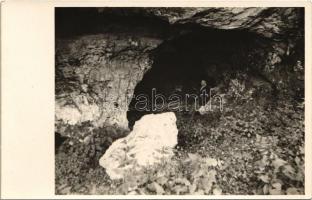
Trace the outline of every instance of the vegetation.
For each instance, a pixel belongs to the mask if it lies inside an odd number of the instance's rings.
[[[223,112],[215,110],[204,115],[195,114],[191,119],[189,113],[177,112],[177,124],[179,131],[179,144],[175,149],[175,154],[171,161],[165,160],[157,166],[145,168],[139,172],[131,171],[123,180],[111,181],[104,168],[99,166],[98,160],[113,141],[128,134],[128,132],[109,127],[105,127],[97,130],[83,142],[68,140],[63,143],[56,155],[56,194],[63,194],[195,194],[201,195],[214,194],[270,194],[274,195],[283,194],[304,194],[304,101],[286,96],[274,96],[273,90],[265,83],[255,83],[243,78],[232,79],[225,85],[215,89],[223,94],[225,103]]]

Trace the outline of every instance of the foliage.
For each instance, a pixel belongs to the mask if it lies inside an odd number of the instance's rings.
[[[200,195],[215,194],[270,194],[274,195],[283,194],[304,194],[304,103],[296,99],[291,99],[282,96],[272,99],[271,95],[264,95],[271,91],[269,84],[262,84],[252,85],[253,81],[238,78],[230,80],[220,91],[224,93],[225,108],[223,112],[215,111],[202,115],[195,113],[191,119],[192,113],[177,112],[177,124],[179,131],[179,143],[175,150],[175,156],[170,160],[164,160],[159,165],[147,167],[138,172],[130,170],[123,180],[112,181],[98,163],[99,158],[103,155],[106,149],[114,140],[128,133],[107,127],[97,131],[83,143],[76,141],[68,141],[63,144],[56,155],[56,194],[156,194],[160,195],[169,194],[196,194]]]
[[[98,170],[99,165],[98,164],[99,158],[104,154],[106,150],[111,144],[115,140],[121,137],[124,137],[127,133],[126,131],[117,129],[114,127],[106,127],[93,130],[93,134],[87,137],[82,141],[77,140],[79,139],[68,139],[58,150],[56,157],[56,181],[58,186],[56,189],[57,193],[72,192],[81,192],[86,190],[86,184],[93,178],[92,174],[97,174],[104,177],[108,178],[106,174]]]

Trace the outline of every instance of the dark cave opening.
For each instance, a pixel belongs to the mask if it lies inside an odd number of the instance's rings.
[[[55,10],[55,33],[57,39],[69,38],[73,38],[85,35],[100,34],[115,34],[121,37],[125,35],[134,35],[140,37],[154,37],[162,39],[163,43],[149,53],[154,63],[150,70],[146,72],[143,78],[137,85],[134,92],[134,97],[130,103],[127,115],[130,130],[135,122],[144,115],[150,113],[164,112],[169,110],[152,110],[150,107],[153,103],[148,101],[149,111],[139,111],[134,108],[137,101],[135,98],[141,94],[151,97],[153,88],[156,88],[156,94],[164,95],[167,99],[173,94],[178,93],[185,96],[187,94],[198,94],[200,89],[202,80],[206,80],[208,89],[218,85],[225,81],[224,79],[235,75],[238,70],[247,71],[252,67],[247,57],[249,52],[254,48],[261,48],[261,45],[267,43],[267,39],[246,30],[229,30],[213,29],[190,23],[180,24],[169,24],[169,22],[161,18],[149,15],[140,8],[64,8]],[[192,104],[194,100],[191,97],[188,103]],[[258,73],[251,69],[248,73]],[[114,106],[118,107],[117,102]]]
[[[226,77],[230,77],[238,70],[248,71],[250,67],[248,63],[247,56],[249,50],[254,47],[254,42],[263,38],[245,31],[208,29],[196,28],[193,27],[192,31],[186,31],[175,37],[164,42],[152,53],[153,61],[152,68],[146,73],[141,81],[137,85],[134,92],[134,96],[130,104],[127,116],[130,130],[136,121],[146,114],[164,112],[169,110],[164,109],[158,110],[151,107],[159,102],[153,102],[153,96],[158,95],[163,95],[168,100],[171,95],[178,93],[184,97],[186,95],[199,94],[202,80],[206,81],[208,90],[222,83]],[[138,110],[136,106],[142,100],[138,97],[142,95],[148,97],[147,109],[143,110]],[[190,97],[190,101],[186,102],[188,105],[194,103]]]

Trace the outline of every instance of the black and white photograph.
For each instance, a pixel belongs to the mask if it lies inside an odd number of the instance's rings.
[[[312,0],[255,1],[169,0],[160,2],[156,0],[69,0],[38,1],[34,0],[0,0],[0,199],[196,199],[312,199],[312,193],[312,80]]]
[[[304,111],[305,105],[304,84],[305,70],[304,43],[304,8],[300,7],[55,7],[55,194],[60,195],[78,194],[85,195],[303,195],[305,188],[305,140]]]

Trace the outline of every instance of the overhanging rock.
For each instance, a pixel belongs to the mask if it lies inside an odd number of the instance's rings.
[[[281,36],[284,37],[291,33],[296,35],[296,29],[298,29],[299,25],[298,23],[303,16],[300,8],[291,7],[287,8],[269,7],[177,7],[173,8],[167,7],[161,8],[134,8],[130,11],[126,9],[122,12],[115,12],[116,10],[109,8],[98,8],[99,13],[108,12],[127,17],[128,16],[139,15],[151,17],[157,17],[163,20],[167,21],[171,24],[196,24],[204,27],[228,30],[238,29],[239,30],[245,30],[251,32],[270,38],[277,38]]]
[[[219,29],[232,30],[234,29],[243,30],[256,33],[265,37],[271,38],[275,38],[287,36],[289,34],[296,34],[298,27],[299,18],[303,16],[300,13],[300,8],[293,8],[255,7],[222,7],[206,8],[202,8],[150,8],[145,11],[149,13],[167,20],[170,24],[184,24],[188,23],[197,24],[206,27]]]

